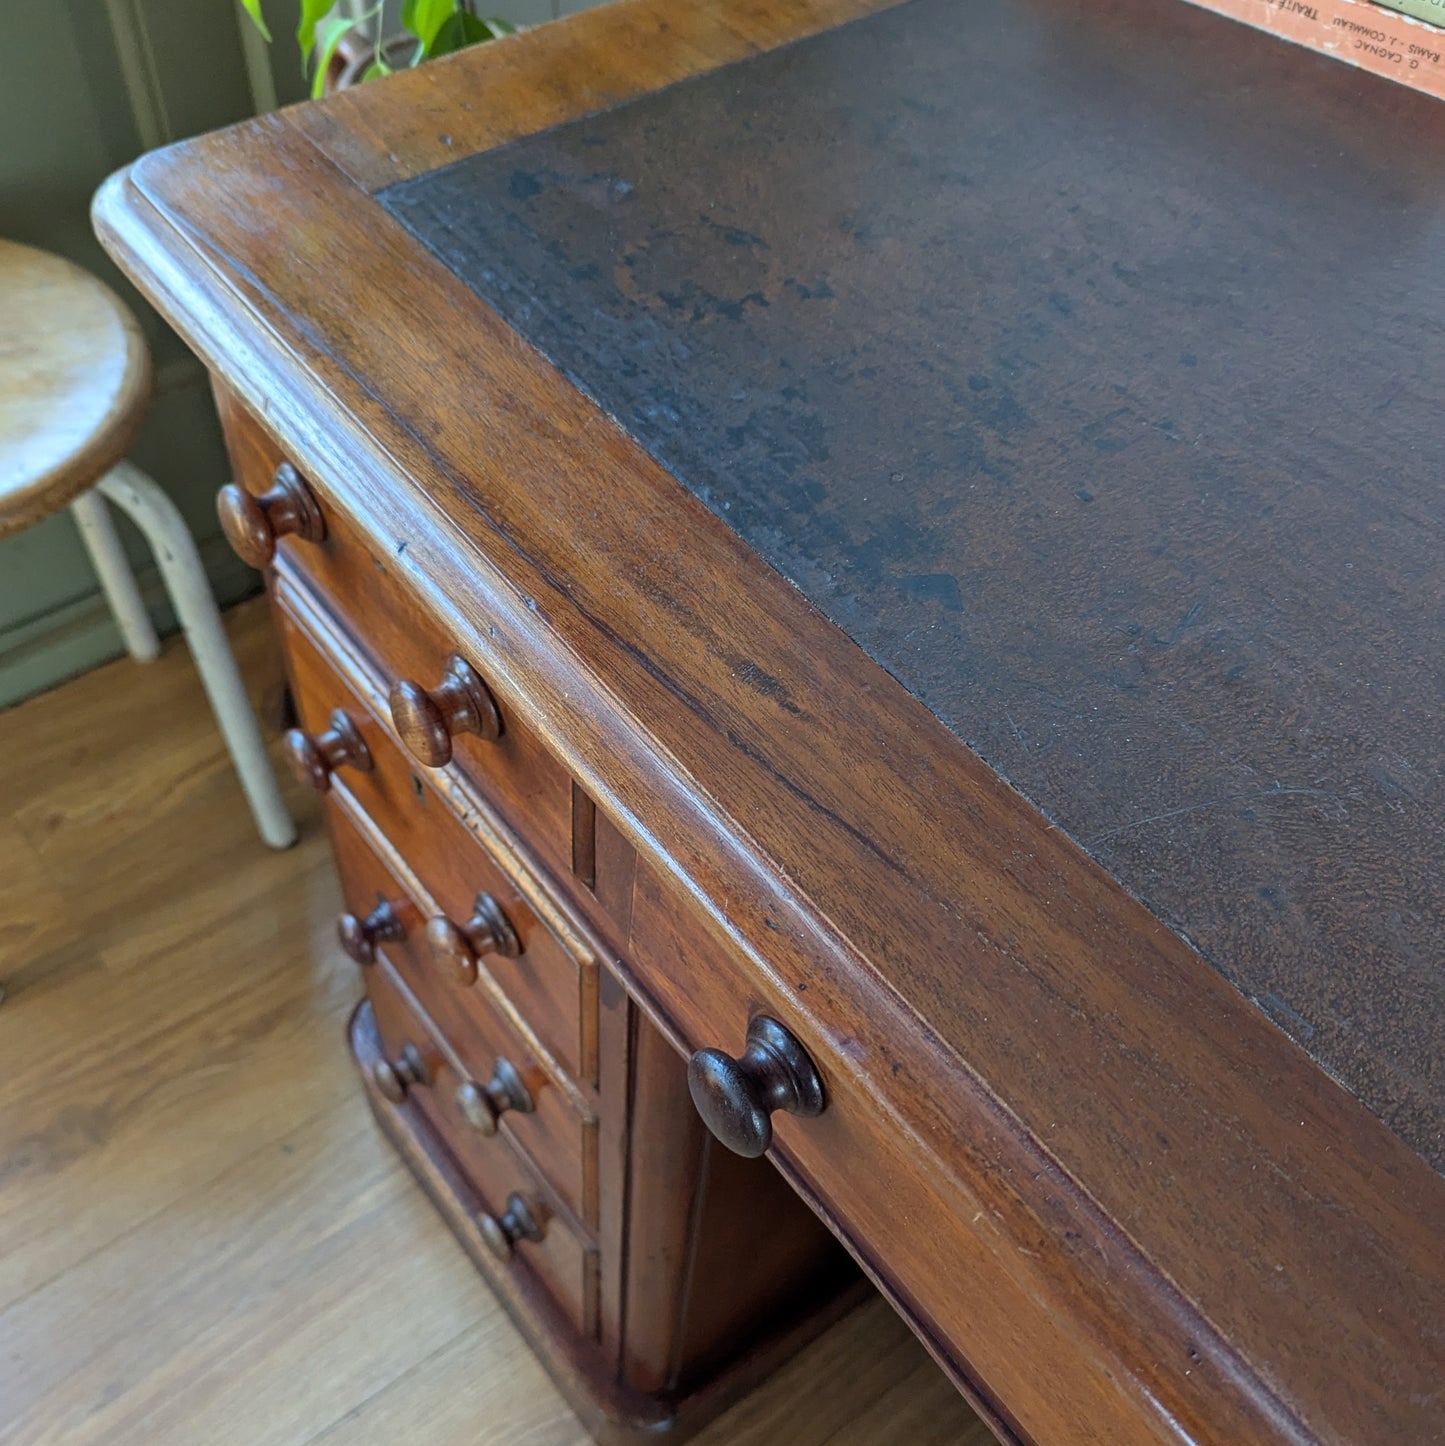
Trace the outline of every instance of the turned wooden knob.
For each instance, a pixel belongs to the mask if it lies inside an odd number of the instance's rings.
[[[372,1078],[377,1088],[384,1098],[394,1104],[402,1103],[411,1085],[429,1085],[430,1075],[420,1051],[413,1044],[406,1044],[395,1061],[379,1060],[372,1066]]]
[[[501,1261],[511,1261],[515,1246],[521,1240],[541,1241],[544,1232],[524,1198],[515,1192],[507,1198],[505,1213],[499,1217],[488,1214],[476,1216],[476,1223],[483,1240],[491,1252]]]
[[[231,547],[245,562],[258,569],[268,566],[274,559],[278,537],[292,535],[315,543],[325,538],[324,519],[315,497],[290,463],[283,463],[276,469],[271,487],[263,494],[253,495],[234,482],[220,489],[217,508],[223,531]]]
[[[374,962],[377,944],[388,942],[402,942],[405,937],[405,930],[393,906],[384,899],[379,899],[374,909],[362,919],[349,912],[338,917],[337,930],[341,945],[346,954],[358,964],[368,965]]]
[[[825,1103],[823,1085],[811,1060],[797,1039],[776,1020],[760,1015],[749,1023],[744,1054],[736,1059],[717,1049],[703,1049],[692,1056],[687,1070],[691,1096],[701,1118],[712,1134],[731,1151],[746,1157],[762,1156],[772,1142],[771,1114],[778,1109],[807,1118],[821,1114]]]
[[[492,953],[511,958],[519,957],[522,952],[521,942],[507,916],[496,899],[485,891],[477,894],[471,918],[460,926],[439,915],[426,924],[426,938],[434,960],[440,966],[450,970],[461,984],[470,985],[476,982],[478,959]]]
[[[485,1086],[469,1080],[459,1086],[454,1097],[457,1107],[469,1126],[484,1136],[490,1137],[496,1135],[501,1115],[510,1110],[531,1114],[535,1108],[534,1102],[521,1077],[509,1060],[498,1057],[491,1078]]]
[[[329,791],[331,773],[341,766],[349,766],[364,772],[372,769],[372,759],[365,743],[356,727],[345,712],[338,709],[331,714],[328,730],[314,737],[299,729],[289,730],[285,738],[285,751],[292,770],[298,781],[318,792]]]
[[[397,682],[390,692],[390,708],[395,729],[407,749],[419,762],[431,767],[440,767],[451,761],[453,737],[468,732],[491,742],[500,737],[503,723],[495,701],[484,682],[466,661],[454,653],[448,660],[441,682],[429,691],[409,679]]]

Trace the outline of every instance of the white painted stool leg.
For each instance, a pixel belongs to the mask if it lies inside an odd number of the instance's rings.
[[[192,537],[173,501],[156,483],[128,461],[120,461],[98,484],[98,490],[133,519],[150,542],[263,840],[273,848],[285,848],[295,842],[297,832],[282,797]]]
[[[150,620],[104,499],[90,491],[72,502],[70,508],[128,652],[138,662],[151,662],[159,656],[159,642]]]

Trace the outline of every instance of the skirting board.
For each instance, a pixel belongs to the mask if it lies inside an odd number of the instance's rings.
[[[9,707],[124,653],[124,646],[99,588],[94,592],[0,633],[0,709]],[[261,576],[238,560],[220,537],[200,542],[201,557],[219,604],[223,608],[261,591]],[[161,635],[173,633],[178,625],[158,569],[152,564],[137,569],[137,580],[152,620]]]

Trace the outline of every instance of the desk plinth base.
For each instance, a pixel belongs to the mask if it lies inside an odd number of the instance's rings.
[[[373,1080],[372,1067],[382,1056],[371,1006],[363,1000],[352,1015],[348,1029],[351,1052],[360,1073],[369,1104],[384,1134],[406,1163],[581,1422],[599,1446],[622,1446],[663,1437],[681,1443],[766,1379],[788,1359],[870,1296],[870,1287],[848,1266],[830,1269],[806,1299],[782,1303],[770,1323],[771,1329],[723,1365],[705,1382],[681,1394],[643,1392],[630,1387],[596,1342],[582,1336],[530,1273],[499,1268],[475,1222],[486,1207],[445,1146],[414,1106],[385,1100]]]

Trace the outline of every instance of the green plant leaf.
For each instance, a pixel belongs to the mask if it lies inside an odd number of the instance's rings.
[[[458,10],[440,27],[426,51],[428,58],[443,56],[474,44],[494,38],[482,20],[468,12]]]
[[[250,18],[260,33],[269,44],[272,38],[263,18],[260,7],[260,0],[240,0],[243,9]]]
[[[338,44],[345,34],[352,28],[353,23],[348,17],[334,17],[318,26],[316,53],[316,66],[311,85],[312,98],[320,98],[323,92],[327,71]]]
[[[511,22],[499,17],[484,18],[482,23],[489,31],[492,38],[500,38],[504,36],[517,33],[517,26]]]
[[[418,38],[420,43],[418,55],[428,51],[439,30],[458,13],[458,0],[407,0],[402,19],[403,26]]]
[[[382,60],[376,59],[371,62],[359,77],[361,82],[384,77],[394,73],[392,67]]]
[[[309,63],[316,41],[317,27],[333,7],[335,0],[300,0],[300,12],[296,38],[301,55],[304,69]]]

